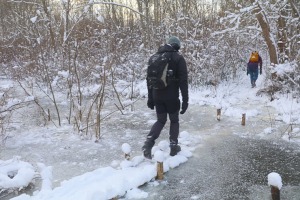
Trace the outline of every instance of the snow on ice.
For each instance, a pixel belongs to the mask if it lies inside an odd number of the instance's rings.
[[[52,174],[51,172],[52,168],[39,163],[41,178],[42,176],[42,186],[41,191],[36,192],[33,196],[23,194],[17,197],[12,200],[64,200],[83,199],[88,200],[111,199],[118,196],[122,196],[126,195],[127,198],[147,198],[148,194],[137,188],[145,183],[155,179],[157,172],[157,165],[156,161],[164,163],[164,173],[176,167],[185,162],[192,156],[191,150],[188,146],[182,145],[183,150],[173,157],[169,156],[168,141],[161,141],[158,145],[153,148],[154,158],[151,162],[142,156],[134,156],[131,160],[125,160],[120,163],[119,167],[115,168],[111,166],[100,168],[95,170],[62,182],[60,187],[54,188],[52,191]],[[31,182],[34,177],[36,172],[31,164],[23,162],[18,159],[12,159],[12,160],[0,162],[0,188],[16,188],[25,187]],[[190,144],[191,140],[200,140],[200,138],[191,137],[187,132],[183,132],[179,139],[181,144]],[[131,150],[130,144],[124,143],[121,148],[124,153],[129,154]],[[15,175],[11,179],[6,175],[15,171]]]

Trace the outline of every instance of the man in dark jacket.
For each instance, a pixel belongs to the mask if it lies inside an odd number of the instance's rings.
[[[155,141],[159,136],[167,120],[167,116],[169,116],[170,122],[169,138],[170,142],[170,155],[175,156],[182,148],[178,145],[179,127],[179,112],[180,108],[179,89],[182,97],[182,101],[180,114],[184,114],[188,107],[188,79],[186,62],[184,58],[178,51],[181,46],[180,40],[177,37],[173,36],[167,40],[167,44],[158,48],[158,53],[169,52],[170,54],[170,60],[168,70],[171,70],[175,80],[170,83],[166,88],[162,89],[156,89],[152,88],[147,77],[148,97],[147,106],[153,110],[155,106],[157,120],[152,127],[142,148],[144,156],[149,159],[152,159],[151,150],[155,143]]]
[[[255,61],[251,60],[251,56],[247,65],[247,75],[250,74],[250,79],[252,87],[252,88],[256,87],[256,81],[258,77],[258,67],[260,67],[260,74],[262,74],[262,59],[258,54],[258,52],[254,52],[257,53],[258,59],[259,60]]]

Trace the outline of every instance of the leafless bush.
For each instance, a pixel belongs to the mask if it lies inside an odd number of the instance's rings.
[[[1,88],[0,91],[0,141],[4,143],[8,136],[7,131],[8,130],[13,127],[12,126],[16,122],[12,121],[13,114],[18,111],[32,102],[32,99],[28,98],[23,99],[23,100],[11,97],[15,94],[13,94],[13,90],[12,86],[7,88]]]
[[[69,124],[74,124],[75,130],[85,136],[95,136],[98,141],[101,136],[100,131],[101,124],[106,117],[117,111],[123,114],[129,105],[132,109],[135,101],[141,98],[134,84],[145,79],[147,60],[168,37],[172,35],[178,36],[182,42],[181,52],[186,59],[189,71],[189,82],[193,87],[208,84],[216,85],[224,80],[233,79],[244,70],[246,57],[251,49],[256,48],[263,52],[264,60],[278,61],[274,48],[279,50],[281,57],[285,56],[291,61],[299,58],[299,23],[297,6],[300,4],[290,0],[283,6],[279,3],[264,4],[265,10],[254,0],[242,2],[238,8],[233,1],[214,1],[210,4],[199,0],[175,0],[171,3],[159,0],[147,1],[122,1],[118,4],[111,1],[105,2],[64,0],[66,1],[32,0],[20,1],[2,0],[0,4],[0,43],[0,67],[7,76],[17,81],[27,96],[33,97],[44,121],[50,121],[59,127],[65,118]],[[284,82],[277,81],[264,91],[272,96],[276,90],[281,89],[280,84],[288,84],[296,90],[296,85],[291,80]],[[283,39],[284,45],[271,44],[268,35],[272,35],[278,40]],[[116,107],[107,113],[106,105],[107,99]],[[262,15],[269,17],[269,24],[264,23]],[[284,15],[280,20],[280,27],[276,25],[279,20],[275,16]],[[277,38],[282,32],[288,38]],[[296,79],[299,73],[295,72],[291,77]],[[251,4],[253,9],[245,9]],[[267,27],[272,26],[272,31]],[[280,77],[286,80],[288,77]],[[274,7],[274,11],[269,10]]]

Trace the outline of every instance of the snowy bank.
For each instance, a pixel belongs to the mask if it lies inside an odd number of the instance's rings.
[[[159,142],[157,146],[154,146],[152,152],[154,155],[154,160],[148,160],[141,156],[136,156],[129,160],[124,159],[118,166],[111,166],[100,168],[62,182],[60,186],[51,190],[51,184],[52,176],[51,171],[51,167],[47,167],[40,163],[38,164],[41,170],[42,184],[41,190],[35,192],[33,196],[23,194],[17,197],[13,198],[13,200],[65,200],[71,200],[75,199],[88,200],[110,199],[117,197],[127,196],[127,198],[147,198],[148,194],[138,189],[138,187],[155,179],[157,172],[157,164],[155,160],[164,162],[164,173],[176,167],[185,162],[191,157],[196,144],[200,142],[200,137],[194,137],[186,132],[180,132],[179,142],[183,150],[173,157],[169,156],[169,149],[167,140]],[[33,167],[28,163],[19,161],[19,173],[14,177],[19,177],[19,179],[23,180],[23,186],[30,183],[35,173]],[[7,188],[12,186],[2,180],[7,179],[7,172],[16,169],[11,166],[6,166],[6,170],[4,170],[1,164],[0,169],[1,175],[0,182],[3,184],[0,186]],[[130,144],[123,144],[121,148],[123,152],[130,153]],[[30,173],[22,174],[23,168],[28,170],[28,168],[31,169]],[[11,162],[12,166],[16,164],[16,162]],[[3,163],[8,163],[8,161],[0,161]]]

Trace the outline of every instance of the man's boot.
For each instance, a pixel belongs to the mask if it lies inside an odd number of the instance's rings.
[[[146,140],[143,147],[142,148],[143,153],[144,157],[148,159],[152,159],[151,151],[153,146],[154,146],[154,141],[148,140]]]
[[[181,151],[181,147],[177,144],[170,144],[170,156],[174,156],[178,154],[177,153]]]

